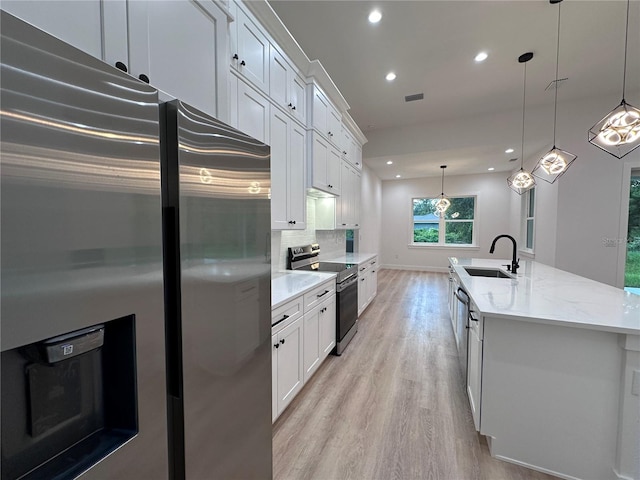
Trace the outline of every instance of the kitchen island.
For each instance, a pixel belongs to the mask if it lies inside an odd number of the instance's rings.
[[[640,478],[640,296],[532,261],[524,261],[516,276],[505,270],[506,260],[471,259],[450,257],[451,283],[468,295],[470,315],[453,320],[466,322],[458,332],[468,330],[466,386],[477,430],[487,438],[493,456],[564,478],[597,479]],[[467,272],[466,267],[488,270],[502,270],[503,279],[479,275],[493,272]]]

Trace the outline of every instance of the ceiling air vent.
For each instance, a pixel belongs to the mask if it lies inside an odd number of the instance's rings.
[[[409,95],[405,96],[405,102],[410,102],[424,99],[424,93],[419,93],[417,94]]]
[[[565,81],[569,79],[567,77],[559,79],[555,80],[554,80],[549,83],[545,89],[545,91],[551,91],[555,89],[560,88]]]
[[[518,158],[513,158],[509,159],[509,162],[514,162],[518,160]]]

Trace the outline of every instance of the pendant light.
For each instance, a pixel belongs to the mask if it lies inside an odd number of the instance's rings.
[[[444,191],[444,171],[447,167],[445,164],[439,167],[442,169],[442,173],[441,194],[438,199],[433,206],[435,210],[434,214],[438,217],[442,218],[451,204],[450,200],[445,196]]]
[[[526,63],[533,58],[533,52],[528,52],[521,55],[518,59],[518,63],[524,63],[524,77],[523,100],[522,140],[521,147],[521,166],[519,170],[506,179],[509,187],[517,193],[521,195],[535,186],[535,180],[531,174],[525,170],[523,166],[524,160],[524,143],[525,121],[525,109],[526,87]]]
[[[558,4],[557,48],[556,57],[555,92],[554,109],[553,148],[544,155],[538,162],[532,172],[535,177],[553,184],[569,167],[577,157],[577,156],[569,152],[556,147],[557,102],[559,57],[560,33],[560,4],[563,0],[550,0],[550,4]]]
[[[616,157],[621,158],[640,146],[640,110],[625,101],[626,75],[627,53],[630,0],[627,3],[627,8],[623,78],[622,100],[620,104],[590,129],[588,133],[589,142]]]

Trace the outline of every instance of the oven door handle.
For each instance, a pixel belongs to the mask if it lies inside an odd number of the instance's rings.
[[[357,275],[353,274],[355,275],[350,275],[346,280],[337,284],[336,289],[338,293],[343,291],[356,283],[358,279]]]
[[[353,273],[351,274],[344,279],[342,280],[344,281],[340,282],[341,284],[346,282],[353,277],[357,275],[356,273]]]
[[[465,290],[461,288],[458,288],[456,292],[454,292],[454,294],[459,301],[468,307],[469,305],[469,296]],[[467,295],[467,299],[463,299],[459,294],[459,292],[461,292],[465,294],[466,297]]]

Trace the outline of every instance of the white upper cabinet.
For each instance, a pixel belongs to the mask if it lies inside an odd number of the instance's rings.
[[[304,230],[306,226],[305,154],[305,147],[306,131],[287,115],[277,108],[271,107],[270,131],[271,159],[271,208],[272,230]]]
[[[341,166],[341,193],[340,197],[336,199],[335,229],[355,229],[359,228],[360,218],[360,207],[361,177],[359,171],[344,160]]]
[[[270,98],[275,104],[284,109],[292,116],[304,124],[306,121],[306,84],[304,80],[291,65],[284,56],[280,54],[276,48],[272,45],[270,49],[270,65],[269,70],[270,78],[269,82],[270,92]]]
[[[219,53],[227,51],[227,16],[211,0],[186,2],[182,1],[172,1],[152,2],[132,1],[128,3],[130,73],[135,76],[146,75],[150,84],[161,90],[186,102],[215,117],[228,121],[227,100],[219,102],[218,98],[227,99],[227,64]]]
[[[269,144],[270,103],[262,94],[253,88],[242,79],[232,73],[230,85],[230,101],[231,115],[230,124],[239,130],[265,143]]]
[[[269,70],[270,44],[265,34],[242,8],[236,7],[237,16],[230,29],[231,35],[230,43],[231,65],[256,87],[268,95],[269,91]]]
[[[341,160],[339,152],[324,138],[315,131],[312,132],[311,161],[310,169],[311,176],[309,186],[334,195],[340,195],[341,187]]]
[[[104,59],[102,53],[103,48],[102,25],[102,7],[107,11],[114,5],[120,2],[123,13],[126,13],[124,1],[118,2],[95,0],[86,0],[81,2],[65,1],[43,1],[3,0],[1,5],[2,9],[48,33],[76,47],[97,58]],[[122,20],[126,23],[126,17],[122,15]]]
[[[312,127],[316,130],[335,146],[341,145],[341,116],[326,95],[317,85],[313,85],[312,90],[312,104],[311,121]]]
[[[151,2],[139,0],[86,0],[82,1],[2,1],[2,8],[70,44],[127,72],[131,75],[224,121],[228,121],[227,102],[218,100],[227,98],[227,84],[228,68],[223,55],[228,49],[227,16],[212,0]]]

